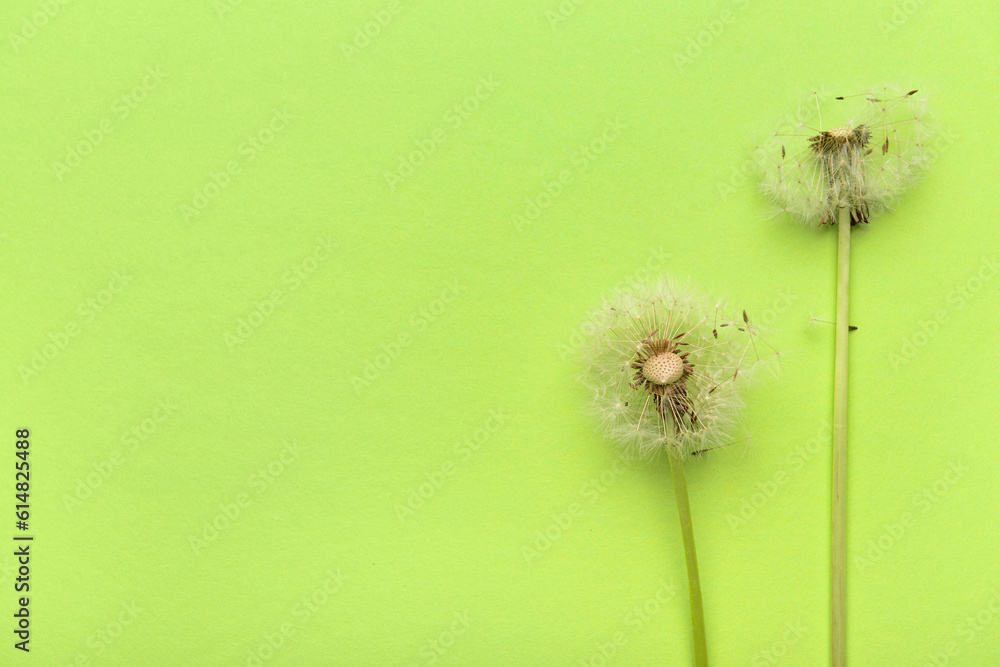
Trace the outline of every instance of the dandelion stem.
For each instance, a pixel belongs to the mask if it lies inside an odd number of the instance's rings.
[[[844,207],[839,210],[837,301],[833,444],[831,571],[831,661],[833,667],[844,667],[846,663],[846,521],[847,419],[848,377],[849,286],[851,218],[850,208]]]
[[[695,663],[696,667],[708,667],[707,645],[703,606],[691,516],[685,475],[682,458],[671,451],[668,455],[670,462],[677,506],[679,514],[687,565],[692,625],[692,633]]]

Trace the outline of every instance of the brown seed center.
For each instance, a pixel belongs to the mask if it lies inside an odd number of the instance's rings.
[[[665,352],[649,358],[644,363],[641,370],[642,374],[649,382],[659,385],[667,385],[676,382],[682,377],[684,369],[683,361],[677,353]]]
[[[827,132],[832,138],[844,141],[848,140],[854,132],[852,128],[845,126],[831,129]]]

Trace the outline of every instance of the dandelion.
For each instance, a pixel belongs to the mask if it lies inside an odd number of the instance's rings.
[[[928,141],[934,132],[926,117],[927,99],[916,90],[904,90],[882,84],[858,95],[833,97],[816,92],[799,107],[798,113],[780,121],[776,130],[756,147],[755,158],[762,172],[761,189],[776,203],[780,212],[792,214],[807,224],[838,224],[838,257],[832,497],[831,607],[831,656],[834,667],[846,665],[846,485],[848,369],[848,332],[857,328],[849,325],[849,280],[851,228],[891,208],[896,199],[916,181],[930,160]]]
[[[927,99],[916,90],[903,91],[883,84],[859,95],[834,97],[817,91],[800,105],[798,111],[780,120],[773,132],[755,148],[755,159],[762,172],[762,189],[777,205],[778,211],[792,214],[807,224],[836,224],[839,209],[846,209],[853,224],[867,223],[872,215],[891,208],[892,203],[916,181],[930,158],[928,141],[934,132],[927,120]]]
[[[586,350],[588,364],[583,379],[590,392],[592,411],[596,414],[606,436],[634,457],[651,459],[665,453],[670,461],[687,562],[696,665],[708,665],[702,598],[683,462],[686,457],[699,455],[732,443],[730,435],[742,404],[741,393],[759,364],[757,332],[745,310],[734,319],[722,302],[712,302],[692,288],[664,278],[612,294],[593,315],[587,328],[592,334]]]
[[[649,460],[668,450],[681,457],[713,450],[730,443],[728,437],[741,406],[740,390],[751,378],[759,360],[756,345],[757,330],[744,316],[730,317],[723,302],[712,302],[687,285],[678,285],[665,278],[612,294],[593,315],[587,328],[592,334],[586,352],[589,364],[584,380],[591,393],[591,405],[608,437],[624,449],[626,455]]]

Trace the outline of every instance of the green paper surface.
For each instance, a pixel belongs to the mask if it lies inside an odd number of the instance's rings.
[[[1000,11],[993,2],[797,2],[619,3],[584,0],[449,2],[273,3],[221,0],[177,4],[8,0],[0,10],[4,175],[0,182],[2,408],[0,566],[1,665],[687,665],[692,660],[684,558],[667,462],[623,463],[586,415],[578,377],[582,320],[608,290],[660,272],[687,278],[750,312],[782,354],[781,376],[752,386],[741,442],[686,467],[714,665],[828,665],[830,432],[834,339],[834,315],[836,234],[775,217],[754,184],[753,134],[817,86],[852,91],[884,80],[927,91],[939,132],[928,174],[895,208],[853,233],[850,359],[848,652],[852,666],[996,665],[1000,659],[998,376],[997,88]],[[29,528],[16,529],[16,429],[30,430]],[[19,577],[16,536],[30,536],[30,593],[16,592]],[[19,597],[29,596],[30,653],[15,649]]]

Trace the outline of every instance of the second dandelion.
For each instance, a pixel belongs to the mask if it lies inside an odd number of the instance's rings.
[[[933,132],[926,119],[926,99],[916,91],[881,85],[854,96],[832,96],[814,93],[792,114],[781,120],[776,129],[759,143],[754,156],[762,171],[762,190],[771,197],[780,212],[792,214],[807,224],[838,225],[838,250],[831,542],[831,663],[835,667],[846,665],[846,504],[849,294],[851,227],[870,222],[874,214],[889,209],[898,196],[912,185],[930,159],[927,143]]]
[[[779,212],[791,213],[807,224],[836,224],[839,210],[846,209],[853,224],[870,221],[871,214],[890,208],[893,202],[914,183],[929,160],[928,140],[933,134],[926,117],[927,99],[916,90],[903,91],[884,84],[854,96],[836,96],[814,93],[800,104],[797,111],[781,119],[774,130],[757,145],[755,159],[762,172],[762,190],[774,200]]]

